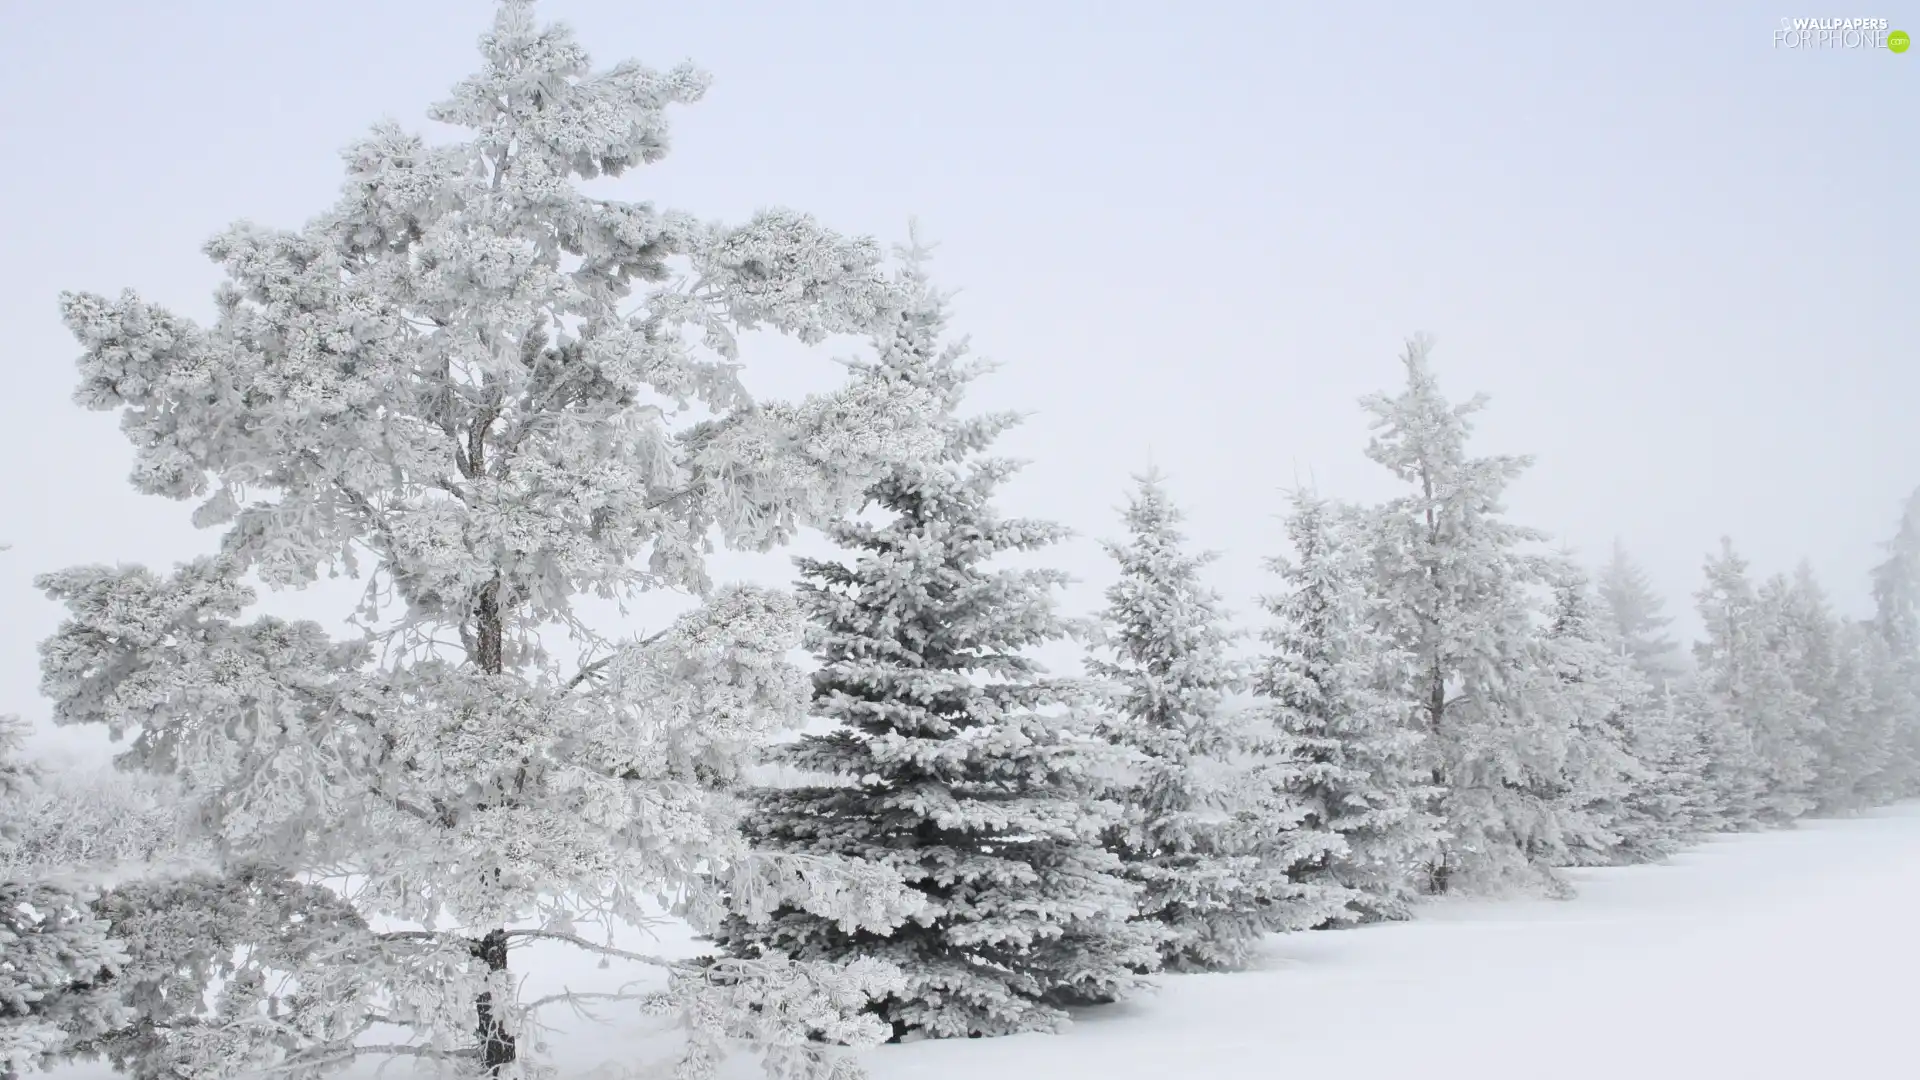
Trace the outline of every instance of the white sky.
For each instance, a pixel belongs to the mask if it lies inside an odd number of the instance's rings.
[[[1459,397],[1489,391],[1480,449],[1536,453],[1540,463],[1511,499],[1515,516],[1596,557],[1617,533],[1637,552],[1675,608],[1685,608],[1706,551],[1727,532],[1765,573],[1809,557],[1844,611],[1866,611],[1865,573],[1920,472],[1920,372],[1914,361],[1916,117],[1920,52],[1776,50],[1779,16],[1880,16],[1920,33],[1920,10],[1766,11],[1749,4],[1425,5],[1073,2],[627,3],[547,0],[542,12],[571,22],[601,65],[632,56],[660,68],[690,57],[717,77],[708,101],[680,112],[672,156],[616,184],[620,194],[736,221],[762,205],[794,205],[846,230],[899,239],[913,214],[942,245],[935,267],[978,351],[1003,363],[974,403],[1035,412],[1002,448],[1036,462],[1003,500],[1008,510],[1062,519],[1084,535],[1051,559],[1085,578],[1069,605],[1087,611],[1111,574],[1093,540],[1114,534],[1128,475],[1152,460],[1168,472],[1199,544],[1225,551],[1214,580],[1249,623],[1263,556],[1279,550],[1281,490],[1311,475],[1325,493],[1369,500],[1391,492],[1387,475],[1365,459],[1360,394],[1394,385],[1401,338],[1431,330],[1443,386]],[[141,3],[18,4],[0,41],[0,299],[14,377],[0,401],[0,542],[0,709],[43,719],[35,650],[59,612],[29,586],[34,573],[82,561],[170,563],[212,546],[186,524],[187,507],[133,494],[123,481],[131,456],[111,417],[72,406],[74,344],[56,318],[58,290],[125,288],[203,319],[217,275],[198,247],[234,218],[295,227],[335,198],[339,149],[385,115],[422,128],[425,108],[470,70],[492,6],[479,0]],[[759,385],[804,388],[832,375],[819,361]],[[791,576],[777,557],[727,563],[773,582]],[[330,623],[345,611],[337,593],[295,604]]]

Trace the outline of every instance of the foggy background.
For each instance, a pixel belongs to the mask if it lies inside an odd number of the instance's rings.
[[[1199,3],[651,3],[543,0],[541,14],[570,22],[600,67],[631,57],[660,69],[689,58],[716,76],[706,101],[680,111],[668,160],[595,189],[736,222],[763,205],[793,205],[840,229],[898,241],[913,215],[940,246],[931,271],[958,295],[954,327],[1004,368],[978,385],[969,406],[1034,412],[999,448],[1035,462],[1004,494],[1003,509],[1065,521],[1082,535],[1044,558],[1081,576],[1067,609],[1091,611],[1112,573],[1095,540],[1116,535],[1129,476],[1152,461],[1166,472],[1196,544],[1225,551],[1210,578],[1251,628],[1266,556],[1280,552],[1283,490],[1311,479],[1326,495],[1370,501],[1396,493],[1388,473],[1366,460],[1361,394],[1398,386],[1401,339],[1431,330],[1442,387],[1455,399],[1490,392],[1474,450],[1538,455],[1510,510],[1595,563],[1617,534],[1647,567],[1686,637],[1702,557],[1728,533],[1762,576],[1809,558],[1843,614],[1868,611],[1865,575],[1920,474],[1911,301],[1920,285],[1912,200],[1920,169],[1910,132],[1920,96],[1920,53],[1773,48],[1780,16],[1863,15],[1919,32],[1914,10],[1776,11],[1749,4],[1393,7]],[[187,524],[188,505],[135,494],[124,480],[132,457],[113,420],[70,404],[77,346],[57,320],[58,291],[131,289],[203,321],[218,274],[198,248],[236,218],[294,228],[332,203],[342,174],[337,152],[384,116],[426,131],[425,109],[472,69],[493,6],[483,0],[12,4],[0,56],[0,304],[9,376],[0,409],[0,651],[0,708],[44,722],[35,648],[60,615],[29,583],[34,574],[81,562],[144,562],[161,569],[214,545]],[[756,340],[745,354],[756,393],[800,393],[839,378],[823,352]],[[272,604],[338,626],[354,591],[343,586]],[[721,575],[790,581],[789,552],[719,562]],[[43,736],[40,745],[91,755],[105,741],[92,731]]]

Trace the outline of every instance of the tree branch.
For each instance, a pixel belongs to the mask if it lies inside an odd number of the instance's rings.
[[[598,944],[577,935],[560,931],[530,929],[506,930],[504,935],[511,939],[516,938],[554,940],[569,943],[581,948],[607,956],[638,962],[673,970],[690,970],[690,965],[683,961],[672,961],[660,957],[632,952]]]
[[[480,1048],[474,1047],[445,1051],[429,1046],[410,1044],[374,1044],[345,1048],[324,1056],[293,1054],[287,1061],[260,1069],[258,1074],[263,1076],[324,1068],[349,1062],[363,1055],[375,1054],[438,1059],[457,1059],[476,1058],[480,1056]]]
[[[563,693],[574,689],[584,682],[588,681],[596,676],[617,657],[618,652],[592,662],[584,664],[562,688]],[[674,627],[668,627],[634,643],[631,647],[642,648],[656,644],[672,633]]]
[[[644,992],[583,992],[565,991],[536,999],[525,1006],[526,1011],[533,1011],[549,1005],[565,1002],[574,1003],[589,1001],[640,1001],[651,995]]]

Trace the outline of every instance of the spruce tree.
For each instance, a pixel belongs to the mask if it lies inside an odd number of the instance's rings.
[[[1823,699],[1818,798],[1822,812],[1851,813],[1892,800],[1888,792],[1893,754],[1893,732],[1899,706],[1885,696],[1890,683],[1881,672],[1887,667],[1884,643],[1868,624],[1842,618],[1833,624],[1833,656],[1829,697]]]
[[[1831,628],[1817,625],[1826,617],[1824,596],[1814,595],[1807,604],[1797,599],[1793,579],[1782,573],[1767,578],[1757,591],[1761,654],[1752,709],[1746,715],[1756,734],[1756,745],[1768,762],[1770,792],[1769,811],[1777,822],[1787,822],[1811,812],[1817,805],[1820,745],[1824,726],[1817,694],[1830,693],[1832,654]]]
[[[1621,541],[1615,540],[1608,560],[1599,573],[1597,585],[1602,614],[1634,665],[1656,690],[1662,690],[1685,673],[1685,664],[1678,646],[1666,632],[1672,620],[1664,614],[1664,601],[1654,589],[1644,569],[1634,560]]]
[[[1842,648],[1841,626],[1810,565],[1803,561],[1790,580],[1772,582],[1765,595],[1777,650],[1781,653],[1789,680],[1808,709],[1802,736],[1810,755],[1811,778],[1806,792],[1814,808],[1827,813],[1856,809],[1855,795],[1861,780],[1859,772],[1867,763],[1856,758],[1850,735],[1864,680],[1850,665],[1854,658]]]
[[[894,471],[869,490],[870,507],[886,520],[845,519],[829,525],[827,535],[854,555],[850,560],[800,560],[800,598],[811,619],[807,640],[820,665],[813,679],[815,713],[837,727],[782,748],[774,760],[823,779],[790,788],[761,790],[747,822],[755,845],[794,858],[852,856],[889,868],[926,899],[921,913],[891,932],[869,930],[789,904],[764,919],[732,918],[716,937],[735,956],[841,961],[875,957],[904,971],[905,985],[875,1005],[897,1036],[963,1037],[1058,1029],[1070,1004],[1116,999],[1137,988],[1157,958],[1155,933],[1133,920],[1139,888],[1121,876],[1121,861],[1099,843],[1120,812],[1105,796],[1123,777],[1122,755],[1096,737],[1098,723],[1083,682],[1049,677],[1028,651],[1068,635],[1052,593],[1069,578],[1056,570],[995,567],[998,555],[1042,550],[1068,534],[1054,523],[1000,516],[992,495],[1018,464],[983,453],[1018,417],[1002,413],[961,419],[951,413],[972,370],[959,366],[960,348],[937,349],[945,303],[927,290],[899,330],[895,350],[938,358],[930,378],[947,393],[942,450]]]
[[[1467,450],[1472,415],[1485,405],[1483,396],[1455,406],[1442,395],[1428,363],[1429,342],[1416,337],[1401,357],[1408,379],[1402,392],[1365,398],[1375,433],[1367,453],[1412,490],[1378,508],[1372,523],[1376,609],[1396,644],[1414,656],[1413,692],[1447,836],[1427,875],[1435,892],[1521,888],[1565,889],[1551,865],[1564,840],[1556,795],[1563,783],[1572,730],[1527,697],[1538,688],[1536,644],[1547,563],[1525,549],[1546,536],[1504,519],[1503,492],[1531,463],[1525,456],[1472,457]]]
[[[123,1024],[130,1014],[111,983],[128,960],[125,945],[111,934],[109,923],[92,909],[97,890],[47,874],[0,870],[0,1080],[12,1080],[55,1061],[73,1045]],[[37,769],[19,755],[26,726],[12,715],[0,715],[0,797],[18,796],[34,779]],[[14,824],[0,817],[0,868],[17,866],[9,848],[15,843]]]
[[[1652,689],[1601,615],[1586,574],[1569,561],[1556,574],[1549,624],[1540,646],[1547,680],[1536,690],[1542,702],[1556,714],[1569,733],[1567,752],[1558,787],[1562,815],[1560,844],[1568,865],[1607,865],[1638,861],[1661,852],[1649,846],[1650,823],[1637,820],[1629,801],[1634,788],[1650,778],[1635,754],[1636,731],[1651,703]]]
[[[1719,790],[1727,827],[1738,829],[1783,824],[1805,813],[1812,806],[1813,748],[1807,736],[1811,704],[1793,685],[1776,604],[1765,602],[1749,577],[1747,562],[1736,553],[1730,540],[1723,539],[1720,552],[1706,561],[1704,585],[1696,595],[1700,615],[1707,636],[1695,645],[1700,704],[1708,726],[1712,777]],[[1772,593],[1784,593],[1784,583],[1774,583]]]
[[[1709,781],[1710,761],[1702,718],[1691,695],[1670,686],[1654,695],[1635,730],[1634,753],[1643,768],[1643,777],[1633,785],[1626,799],[1629,825],[1623,831],[1622,851],[1629,861],[1651,862],[1670,854],[1698,836],[1721,828],[1721,806],[1716,792]]]
[[[1690,674],[1684,653],[1667,632],[1673,620],[1664,613],[1665,603],[1623,543],[1617,539],[1596,580],[1600,614],[1609,635],[1651,690],[1634,726],[1631,750],[1644,771],[1626,796],[1620,855],[1628,861],[1651,861],[1667,855],[1701,832],[1718,827],[1718,800],[1706,781],[1708,762],[1706,722],[1687,683]]]
[[[1439,845],[1439,822],[1428,809],[1438,794],[1421,760],[1423,735],[1416,727],[1407,689],[1411,657],[1375,627],[1366,589],[1367,555],[1353,512],[1302,490],[1292,496],[1286,527],[1294,555],[1269,558],[1267,567],[1281,577],[1285,590],[1262,601],[1273,622],[1262,634],[1267,650],[1257,666],[1253,687],[1288,751],[1301,761],[1290,787],[1307,808],[1304,828],[1329,831],[1345,841],[1297,873],[1300,880],[1348,891],[1339,922],[1408,919],[1416,895],[1415,874]]]
[[[1910,733],[1920,726],[1920,699],[1909,680],[1910,670],[1900,664],[1885,636],[1873,621],[1846,623],[1842,633],[1842,657],[1849,676],[1850,723],[1841,741],[1855,777],[1855,805],[1880,806],[1908,797],[1913,793],[1914,764],[1918,756]]]
[[[1216,556],[1185,553],[1181,517],[1156,473],[1140,478],[1124,515],[1129,540],[1104,545],[1121,569],[1099,619],[1106,658],[1089,661],[1089,673],[1113,687],[1116,714],[1107,737],[1135,753],[1138,780],[1125,794],[1126,818],[1108,833],[1107,846],[1124,860],[1126,875],[1141,886],[1140,915],[1164,935],[1160,945],[1161,967],[1175,971],[1228,969],[1244,965],[1265,932],[1317,926],[1342,907],[1342,891],[1295,880],[1292,871],[1325,861],[1341,844],[1322,819],[1310,821],[1303,807],[1285,799],[1287,760],[1261,760],[1275,750],[1244,711],[1227,712],[1223,700],[1244,685],[1243,666],[1229,655],[1237,634],[1229,629],[1217,595],[1202,584],[1199,571]],[[1278,790],[1258,791],[1278,778]]]
[[[1872,590],[1876,608],[1875,625],[1898,657],[1906,658],[1920,655],[1920,489],[1916,489],[1906,501],[1895,536],[1886,544],[1887,558],[1871,571]]]
[[[1878,673],[1879,698],[1892,714],[1888,765],[1879,787],[1902,798],[1920,794],[1920,489],[1907,499],[1895,536],[1886,545],[1887,558],[1872,570],[1872,588],[1875,605],[1874,629],[1885,644],[1884,665]]]

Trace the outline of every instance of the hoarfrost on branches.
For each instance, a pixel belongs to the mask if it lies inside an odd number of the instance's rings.
[[[1418,868],[1434,854],[1441,839],[1440,823],[1430,809],[1439,793],[1424,765],[1424,741],[1411,700],[1412,655],[1394,644],[1379,628],[1369,595],[1365,519],[1356,508],[1339,506],[1308,491],[1295,492],[1285,523],[1294,555],[1268,559],[1268,567],[1280,576],[1286,589],[1263,603],[1273,622],[1261,636],[1268,649],[1255,670],[1253,686],[1283,745],[1302,762],[1288,787],[1306,806],[1305,822],[1341,837],[1345,849],[1328,849],[1302,870],[1302,879],[1350,890],[1337,921],[1375,921],[1410,917]]]
[[[1297,873],[1345,849],[1343,840],[1288,790],[1298,763],[1252,712],[1228,710],[1225,695],[1244,686],[1244,671],[1226,654],[1234,639],[1217,595],[1203,585],[1199,572],[1214,556],[1187,554],[1179,527],[1182,518],[1156,473],[1140,478],[1124,512],[1128,540],[1105,545],[1121,569],[1101,614],[1102,641],[1108,656],[1088,664],[1090,673],[1112,686],[1114,716],[1107,737],[1137,753],[1137,779],[1125,794],[1126,817],[1108,833],[1107,845],[1124,860],[1126,875],[1141,885],[1140,915],[1163,934],[1160,964],[1170,970],[1230,969],[1245,965],[1267,931],[1312,928],[1341,910],[1349,894],[1334,882],[1298,880]]]
[[[815,344],[837,334],[890,334],[901,300],[873,241],[842,238],[798,212],[769,211],[736,228],[584,193],[578,182],[658,160],[667,148],[666,108],[699,99],[705,76],[626,63],[597,73],[565,27],[538,24],[529,0],[504,0],[482,45],[483,66],[430,114],[470,135],[441,145],[385,124],[349,149],[340,201],[298,231],[237,224],[206,245],[227,274],[208,328],[133,296],[63,295],[64,318],[82,345],[80,404],[122,414],[137,490],[195,503],[195,524],[221,530],[220,552],[161,575],[137,566],[70,568],[40,580],[72,617],[44,647],[45,683],[61,723],[101,723],[134,737],[128,764],[177,774],[224,857],[364,875],[357,911],[423,923],[427,942],[467,957],[443,994],[473,1007],[419,1012],[424,1047],[472,1055],[495,1078],[524,1071],[506,961],[516,922],[582,914],[637,919],[644,895],[711,912],[704,882],[753,866],[759,888],[809,882],[794,900],[885,926],[912,908],[896,879],[827,862],[785,873],[745,858],[729,793],[743,750],[804,716],[805,682],[784,658],[800,627],[790,599],[758,589],[712,590],[703,559],[715,535],[731,546],[764,550],[848,508],[876,475],[935,446],[923,420],[935,397],[895,366],[852,364],[844,387],[796,402],[757,402],[741,380],[740,332],[764,326]],[[337,640],[315,623],[244,617],[259,583],[294,588],[343,571],[368,582],[357,635]],[[645,641],[603,642],[578,619],[574,599],[676,588],[709,595],[703,607]],[[599,657],[570,667],[548,650],[557,627]],[[287,1066],[315,1063],[318,1043],[284,1051]],[[306,1001],[309,1010],[347,1009],[346,998]],[[733,976],[785,977],[764,964]]]
[[[1466,450],[1472,417],[1486,402],[1482,396],[1454,406],[1441,394],[1427,359],[1430,341],[1416,337],[1401,357],[1408,377],[1401,393],[1365,398],[1375,432],[1367,454],[1412,490],[1376,509],[1371,526],[1376,606],[1384,631],[1415,659],[1414,693],[1447,836],[1427,875],[1436,892],[1531,887],[1563,892],[1565,885],[1551,869],[1565,838],[1557,799],[1567,761],[1569,732],[1563,718],[1534,700],[1535,644],[1552,560],[1526,551],[1546,535],[1504,519],[1503,492],[1531,463],[1525,456],[1471,457]]]
[[[812,618],[807,643],[822,662],[812,685],[815,710],[838,726],[779,749],[778,760],[817,780],[759,791],[748,826],[761,850],[793,856],[852,856],[897,873],[926,905],[891,933],[853,926],[788,903],[759,919],[735,915],[717,936],[731,955],[746,958],[789,956],[800,962],[863,960],[897,964],[906,981],[876,1006],[895,1036],[962,1037],[1059,1028],[1069,1005],[1117,998],[1135,989],[1156,958],[1153,935],[1131,920],[1137,887],[1119,877],[1120,862],[1098,842],[1119,811],[1107,796],[1125,775],[1121,754],[1097,739],[1086,687],[1047,675],[1025,651],[1067,635],[1050,593],[1066,578],[1054,571],[992,567],[990,560],[1004,552],[1039,550],[1065,534],[1051,523],[1002,517],[991,507],[994,490],[1016,465],[980,453],[1017,418],[1002,413],[961,419],[951,413],[978,366],[964,362],[964,343],[940,344],[946,301],[911,269],[906,278],[916,295],[881,358],[920,357],[924,383],[942,394],[943,451],[895,469],[870,489],[871,504],[889,516],[883,523],[851,518],[834,523],[827,534],[857,559],[801,561],[801,597]]]

